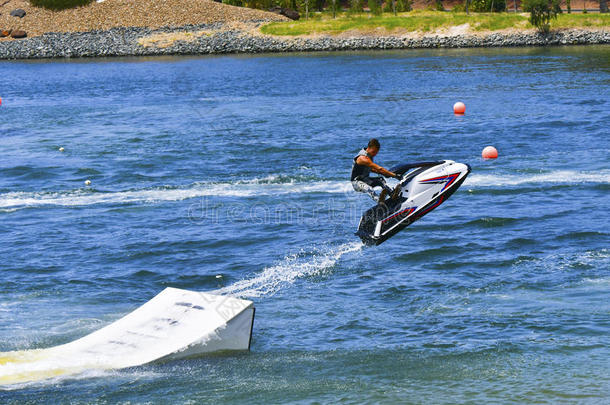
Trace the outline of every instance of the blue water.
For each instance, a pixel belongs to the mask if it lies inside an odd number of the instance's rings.
[[[397,403],[601,403],[610,401],[610,158],[610,46],[537,49],[450,50],[35,62],[0,62],[0,275],[0,351],[42,348],[69,342],[122,317],[168,286],[233,294],[253,300],[258,308],[250,353],[204,357],[114,371],[101,371],[2,388],[1,402],[96,403]],[[402,161],[450,159],[471,164],[473,171],[461,188],[442,206],[377,248],[364,248],[353,234],[361,213],[371,205],[367,196],[355,194],[347,180],[353,154],[373,135],[383,143],[376,161],[387,167]],[[479,157],[486,145],[495,145],[501,156],[494,162]],[[466,116],[454,116],[450,108],[459,99],[467,105]]]

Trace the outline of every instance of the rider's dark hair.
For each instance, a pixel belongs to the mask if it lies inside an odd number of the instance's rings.
[[[378,140],[375,138],[371,138],[368,143],[368,146],[366,147],[370,147],[378,149],[380,148],[380,144]]]

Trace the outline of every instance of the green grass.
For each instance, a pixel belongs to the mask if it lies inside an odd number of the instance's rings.
[[[31,4],[35,6],[49,9],[54,10],[62,10],[86,5],[94,1],[92,0],[30,0]]]
[[[610,30],[610,13],[600,14],[595,14],[591,13],[585,14],[568,14],[564,13],[559,15],[557,20],[551,22],[551,28],[600,28],[604,27]]]
[[[264,34],[287,36],[322,34],[336,35],[347,31],[354,30],[361,32],[413,32],[417,31],[428,32],[468,23],[473,31],[492,31],[513,28],[519,29],[532,28],[528,21],[528,14],[498,13],[472,13],[468,15],[461,13],[416,10],[411,12],[401,13],[396,16],[390,13],[386,13],[381,16],[374,16],[367,13],[340,13],[335,20],[330,13],[317,13],[308,20],[302,19],[297,21],[269,23],[260,28]],[[563,14],[551,23],[551,29],[564,28],[573,28],[610,27],[610,14]]]

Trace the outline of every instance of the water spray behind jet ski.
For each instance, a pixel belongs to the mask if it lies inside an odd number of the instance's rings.
[[[378,245],[426,214],[436,208],[445,201],[459,188],[471,170],[469,165],[448,160],[443,161],[423,162],[401,164],[389,170],[403,176],[392,192],[389,199],[367,210],[362,216],[356,233],[366,245]]]

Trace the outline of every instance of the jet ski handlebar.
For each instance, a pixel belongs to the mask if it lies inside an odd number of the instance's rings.
[[[445,163],[445,161],[426,161],[428,162],[423,162],[405,163],[397,165],[389,169],[392,172],[397,174],[402,175],[412,169],[417,168],[430,167]]]

